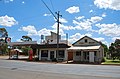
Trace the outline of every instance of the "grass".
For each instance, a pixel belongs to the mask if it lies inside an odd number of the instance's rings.
[[[104,64],[113,64],[120,65],[120,60],[114,60],[106,59],[105,57],[105,62],[101,63]]]

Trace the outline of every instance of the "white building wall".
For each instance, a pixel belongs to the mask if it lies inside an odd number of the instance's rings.
[[[74,50],[73,57],[73,61],[81,61],[81,56],[76,56],[76,52]]]
[[[94,62],[94,52],[89,52],[89,62]]]
[[[50,51],[54,51],[54,58],[56,58],[56,50],[58,49],[54,48],[51,48],[53,49],[40,49],[39,54],[39,60],[41,60],[43,58],[44,60],[44,58],[48,60],[50,60]],[[41,50],[48,50],[48,57],[46,58],[47,57],[41,57]],[[67,49],[65,48],[61,48],[58,50],[64,50],[65,51],[64,55],[65,57],[63,59],[65,62],[68,58]]]

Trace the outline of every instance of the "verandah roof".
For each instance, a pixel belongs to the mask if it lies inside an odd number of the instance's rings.
[[[71,47],[67,49],[69,50],[95,50],[100,48],[100,44],[99,46],[84,46],[80,47],[82,46],[78,47]]]

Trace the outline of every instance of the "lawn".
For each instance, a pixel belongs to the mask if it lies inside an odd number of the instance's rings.
[[[105,62],[101,63],[104,64],[115,64],[118,65],[116,64],[120,65],[120,60],[115,60],[105,59]]]

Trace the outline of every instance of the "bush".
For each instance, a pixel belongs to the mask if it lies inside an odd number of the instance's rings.
[[[104,59],[103,57],[101,62],[105,62],[106,61],[105,58]]]

